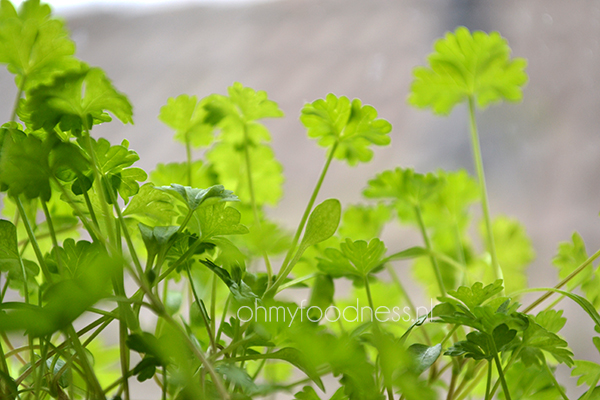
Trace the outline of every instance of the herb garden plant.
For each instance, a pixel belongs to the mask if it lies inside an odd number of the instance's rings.
[[[185,161],[157,165],[150,173],[134,166],[139,157],[126,140],[115,144],[94,135],[94,127],[115,117],[125,124],[132,122],[132,106],[101,71],[74,58],[75,47],[62,22],[52,17],[49,6],[30,0],[16,10],[8,0],[2,0],[0,11],[0,60],[14,76],[18,92],[13,111],[0,130],[0,180],[3,206],[0,224],[0,399],[131,399],[135,380],[153,387],[156,399],[253,399],[284,393],[299,400],[452,399],[574,399],[555,378],[556,365],[565,363],[584,386],[582,400],[600,399],[600,364],[576,360],[559,332],[567,320],[558,303],[565,298],[580,305],[600,331],[600,275],[593,263],[600,251],[590,257],[579,234],[559,246],[555,261],[560,281],[554,288],[527,288],[525,269],[534,257],[531,245],[520,222],[506,217],[494,218],[489,208],[475,112],[499,101],[520,101],[526,79],[524,59],[511,59],[507,42],[497,33],[470,32],[462,27],[437,41],[425,67],[416,67],[408,103],[444,115],[463,102],[468,108],[476,177],[464,171],[417,172],[402,166],[379,173],[365,184],[363,205],[343,205],[337,200],[318,197],[332,161],[354,165],[371,161],[374,146],[389,145],[392,128],[370,105],[331,94],[304,106],[299,117],[309,136],[325,149],[325,163],[296,230],[291,233],[268,218],[264,206],[275,206],[282,196],[283,170],[269,144],[270,134],[261,120],[284,116],[277,104],[264,93],[235,82],[224,95],[182,96],[168,99],[158,115],[185,148]],[[385,224],[400,223],[420,234],[422,245],[391,254],[379,236]],[[395,267],[400,259],[408,263],[435,307],[424,310],[411,300]],[[519,304],[521,294],[538,290],[540,297],[533,304]],[[335,282],[350,281],[353,290],[345,294]],[[297,287],[311,291],[308,300],[298,300]],[[202,160],[191,157],[194,149],[205,149]],[[600,337],[588,338],[600,353]],[[554,294],[554,302],[540,309],[541,303]],[[117,336],[117,344],[110,346],[108,331]]]

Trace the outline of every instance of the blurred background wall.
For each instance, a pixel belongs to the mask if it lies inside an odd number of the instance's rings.
[[[303,104],[331,93],[359,98],[375,107],[393,125],[392,146],[377,150],[373,163],[352,168],[340,163],[333,165],[320,198],[337,197],[345,204],[359,201],[366,180],[382,170],[399,166],[413,166],[418,172],[464,168],[473,172],[465,107],[457,107],[448,118],[435,117],[429,112],[408,108],[406,101],[413,67],[423,64],[434,40],[459,25],[486,31],[497,30],[509,41],[515,56],[528,58],[529,79],[522,104],[494,106],[478,115],[492,213],[518,217],[525,225],[538,255],[529,273],[532,286],[552,286],[559,280],[551,262],[559,241],[568,240],[573,230],[580,231],[591,253],[600,246],[600,134],[600,1],[520,0],[281,0],[268,2],[191,4],[187,5],[125,8],[99,4],[94,8],[61,9],[78,47],[78,56],[89,64],[103,67],[118,89],[127,94],[134,106],[135,126],[123,126],[118,122],[95,128],[95,135],[115,140],[126,137],[141,157],[140,166],[151,170],[156,163],[184,159],[184,148],[172,140],[172,132],[156,119],[160,108],[168,98],[184,93],[201,97],[214,92],[223,93],[235,81],[266,92],[286,112],[286,118],[267,122],[272,131],[274,148],[287,173],[284,200],[270,214],[290,228],[295,227],[322,165],[325,152],[308,139],[297,117]],[[584,314],[564,302],[573,316],[564,331],[578,359],[599,356],[586,352],[591,342],[572,340],[578,335],[589,338],[593,329]],[[4,70],[0,72],[0,115],[8,119],[16,91],[10,75]],[[403,234],[391,232],[385,243],[392,249],[406,248]]]

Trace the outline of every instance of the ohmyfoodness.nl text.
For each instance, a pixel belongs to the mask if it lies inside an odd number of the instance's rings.
[[[289,322],[288,327],[290,326],[297,320],[301,322],[305,320],[313,322],[319,322],[323,320],[330,322],[336,322],[341,319],[347,322],[370,322],[376,320],[380,322],[413,322],[424,316],[430,320],[434,317],[431,312],[433,309],[433,299],[428,309],[426,306],[420,306],[413,310],[412,308],[407,306],[403,307],[396,306],[394,307],[380,306],[374,309],[367,305],[362,307],[358,299],[356,299],[356,306],[352,305],[341,308],[332,305],[324,309],[318,306],[306,306],[307,300],[303,300],[300,304],[300,307],[294,309],[283,306],[270,306],[266,307],[259,304],[258,300],[255,300],[254,307],[246,306],[240,307],[237,312],[237,316],[241,322],[255,321],[278,322]]]

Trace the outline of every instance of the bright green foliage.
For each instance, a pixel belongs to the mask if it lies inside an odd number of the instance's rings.
[[[133,196],[123,212],[123,216],[131,216],[137,219],[141,222],[151,224],[170,224],[173,218],[177,216],[178,214],[174,207],[171,196],[161,191],[156,190],[153,184],[149,183],[141,186],[137,195]]]
[[[177,184],[172,184],[169,186],[158,187],[158,189],[170,194],[179,200],[183,202],[190,211],[195,211],[201,206],[206,206],[213,205],[220,202],[226,202],[239,201],[236,195],[234,195],[232,191],[224,189],[223,185],[218,185],[212,186],[206,189],[202,189],[192,188],[188,186],[184,186]]]
[[[377,206],[353,205],[346,208],[342,216],[342,220],[338,232],[341,237],[348,237],[355,240],[367,240],[379,236],[384,226],[389,220],[391,215],[389,207],[379,203]]]
[[[300,246],[304,248],[317,244],[330,238],[336,231],[340,221],[341,215],[341,205],[338,199],[328,199],[319,204],[312,212],[309,218],[302,241]]]
[[[159,119],[175,131],[175,139],[184,144],[188,143],[195,147],[204,147],[210,145],[214,138],[212,126],[205,122],[206,112],[201,103],[197,100],[196,96],[181,95],[175,98],[169,98],[166,105],[160,109]]]
[[[558,253],[553,259],[553,263],[559,270],[559,276],[562,280],[572,273],[589,258],[586,249],[585,244],[581,236],[575,231],[570,242],[563,242],[559,244]],[[580,286],[586,296],[596,308],[600,306],[600,269],[591,265],[582,270],[578,277],[567,284],[567,288],[570,290]]]
[[[157,186],[166,186],[173,184],[188,185],[189,181],[188,172],[186,163],[173,162],[165,164],[159,163],[154,170],[150,172],[150,181],[154,183]],[[211,167],[203,162],[202,160],[194,160],[192,163],[192,181],[195,187],[207,187],[215,185],[217,177]]]
[[[25,272],[27,283],[33,287],[36,285],[35,277],[39,272],[39,267],[34,263],[30,261],[22,259],[19,253],[17,238],[17,231],[15,225],[6,220],[0,219],[0,272],[7,272],[7,278],[14,282],[19,282],[18,288],[23,288],[24,277],[23,273]],[[21,264],[23,261],[23,267]]]
[[[198,234],[205,240],[214,236],[243,234],[248,233],[248,228],[240,224],[241,215],[239,211],[231,207],[226,207],[223,202],[210,205],[206,205],[197,209],[190,224],[190,230]]]
[[[454,33],[448,33],[434,44],[434,52],[429,55],[428,59],[430,67],[418,67],[413,70],[414,78],[408,103],[421,108],[431,107],[436,114],[448,114],[454,106],[472,97],[482,109],[492,103],[504,100],[515,102],[522,99],[522,86],[528,81],[525,71],[526,61],[520,58],[510,59],[511,51],[505,39],[497,32],[487,33],[476,31],[472,34],[466,27],[458,27]]]
[[[511,293],[527,288],[527,280],[526,269],[534,259],[535,255],[531,241],[524,228],[517,220],[501,216],[493,220],[493,230],[498,256],[499,262],[506,277],[505,286],[507,293]],[[487,276],[481,277],[485,280],[492,279],[492,274],[489,267],[486,267]],[[481,236],[484,237],[483,231]]]
[[[8,187],[9,195],[16,196],[23,194],[28,198],[33,198],[40,197],[47,202],[51,195],[51,191],[49,179],[51,175],[48,160],[51,148],[51,144],[47,141],[43,142],[39,139],[32,135],[26,135],[20,131],[14,130],[4,135],[4,142],[0,154],[0,182]]]
[[[579,385],[585,383],[590,386],[597,385],[600,377],[600,365],[594,362],[585,360],[575,360],[575,367],[572,371],[572,376],[579,376],[577,383]]]
[[[318,144],[325,147],[337,146],[333,157],[347,162],[351,165],[355,165],[361,162],[369,162],[372,158],[373,152],[368,146],[372,144],[380,146],[388,145],[391,141],[388,135],[391,130],[391,125],[383,119],[378,119],[376,110],[372,107],[367,105],[363,106],[359,99],[349,100],[346,96],[338,97],[329,93],[326,98],[317,100],[304,106],[300,119],[307,129],[309,137],[318,139]]]
[[[83,63],[78,71],[69,73],[56,78],[52,84],[39,86],[27,93],[27,98],[19,115],[25,120],[30,128],[34,130],[42,128],[49,132],[59,125],[61,130],[69,131],[79,136],[81,131],[90,130],[94,124],[112,121],[108,111],[114,115],[124,123],[133,123],[132,116],[132,107],[127,98],[115,89],[102,70],[98,68],[91,68]]]
[[[368,187],[364,190],[363,195],[367,198],[391,200],[393,205],[396,209],[401,220],[407,222],[416,220],[415,207],[419,207],[435,197],[443,186],[443,182],[438,177],[431,173],[427,174],[415,173],[413,169],[396,168],[395,170],[390,170],[380,173],[373,179],[369,180]]]
[[[0,7],[0,63],[7,64],[8,70],[16,76],[16,85],[25,90],[30,90],[40,85],[51,83],[54,77],[68,71],[76,70],[79,66],[79,62],[73,57],[75,50],[75,45],[69,37],[62,21],[50,17],[50,7],[45,4],[40,4],[39,0],[30,0],[23,3],[18,12],[8,0],[2,0]]]
[[[283,195],[283,169],[280,163],[276,160],[274,152],[270,146],[259,144],[248,148],[248,154],[252,171],[254,195],[255,202],[259,205],[276,205]],[[240,177],[247,177],[246,163],[241,156],[239,150],[227,143],[221,142],[215,146],[207,155],[207,159],[211,162],[221,184],[230,187],[237,187],[236,192],[242,201],[247,203],[251,200],[250,189],[245,178],[240,185]]]
[[[598,398],[599,368],[593,361],[573,361],[573,354],[559,332],[567,321],[557,304],[564,296],[580,305],[600,331],[598,268],[592,265],[600,251],[589,258],[580,235],[560,247],[554,262],[567,289],[528,289],[560,294],[558,300],[535,317],[507,296],[492,270],[496,260],[503,268],[507,293],[526,289],[525,269],[535,255],[523,225],[505,216],[492,221],[485,206],[483,219],[492,229],[497,251],[481,252],[471,206],[478,201],[487,203],[479,160],[476,164],[478,183],[466,171],[423,173],[399,166],[379,174],[369,181],[363,195],[374,202],[345,207],[334,197],[315,205],[333,157],[353,165],[371,160],[374,146],[389,145],[391,126],[370,106],[332,94],[303,107],[300,118],[310,137],[328,149],[326,161],[294,235],[270,216],[266,206],[274,206],[283,196],[283,169],[269,143],[271,136],[262,119],[281,117],[284,113],[265,93],[234,83],[225,95],[183,96],[169,99],[158,115],[186,148],[186,160],[156,166],[149,183],[147,173],[134,165],[140,158],[125,139],[118,145],[89,135],[92,126],[115,118],[132,123],[132,106],[99,68],[92,68],[73,58],[74,48],[61,22],[52,18],[47,7],[34,0],[25,1],[18,14],[7,0],[0,5],[0,59],[17,78],[16,114],[0,128],[0,190],[4,193],[0,235],[0,399],[133,398],[126,376],[158,386],[162,399],[244,400],[275,397],[285,391],[299,400],[451,400],[475,398],[556,399],[565,397],[555,378],[555,363],[563,363],[590,388],[586,400]],[[523,60],[510,60],[510,49],[500,35],[458,29],[437,43],[428,68],[416,68],[410,103],[446,114],[458,103],[468,99],[472,118],[475,103],[482,107],[500,100],[519,100],[525,79]],[[414,302],[402,262],[408,262],[430,301]],[[101,340],[106,329],[117,334],[118,346],[107,348]],[[396,215],[407,231],[399,235],[385,227]],[[400,249],[388,255],[381,234],[391,248]],[[199,160],[191,149],[205,148]],[[413,234],[419,235],[423,243],[411,243]],[[353,280],[350,289],[339,277]],[[600,337],[591,340],[600,352]],[[581,287],[584,296],[570,292]]]

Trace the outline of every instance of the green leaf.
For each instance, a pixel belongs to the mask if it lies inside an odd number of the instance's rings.
[[[535,322],[541,326],[548,331],[556,334],[563,328],[567,320],[563,315],[563,310],[548,309],[540,312],[535,316]]]
[[[32,135],[25,135],[22,131],[12,130],[11,132],[4,135],[4,142],[0,152],[0,182],[8,187],[8,193],[12,196],[18,196],[22,194],[31,199],[37,197],[41,197],[43,201],[48,201],[51,196],[50,178],[51,174],[48,158],[53,144],[49,139],[43,142],[39,139]]]
[[[431,367],[435,362],[438,358],[441,353],[442,349],[441,344],[430,346],[416,343],[409,346],[408,351],[415,363],[415,367],[417,374],[420,374]]]
[[[335,288],[331,276],[318,273],[313,284],[309,301],[309,309],[312,307],[316,307],[320,310],[325,310],[333,304]],[[319,318],[315,315],[309,315],[311,319],[315,319]]]
[[[471,310],[484,303],[484,302],[502,291],[502,280],[498,279],[492,284],[490,284],[484,287],[481,282],[474,283],[471,288],[463,286],[459,287],[457,291],[448,291],[449,295],[463,302]]]
[[[133,123],[132,116],[132,107],[125,95],[117,91],[101,69],[97,68],[92,68],[82,63],[79,71],[66,73],[56,78],[52,84],[39,86],[28,92],[25,102],[19,115],[31,129],[36,130],[42,128],[49,132],[53,131],[55,126],[59,125],[62,131],[70,131],[78,137],[82,131],[92,129],[92,125],[111,121],[110,112],[124,123]]]
[[[523,362],[527,365],[534,363],[541,365],[546,362],[541,352],[543,351],[553,356],[558,362],[563,363],[571,367],[574,364],[572,358],[573,354],[568,348],[568,344],[555,333],[551,332],[541,325],[536,322],[532,316],[528,316],[529,320],[529,325],[523,334],[522,346],[523,346],[520,356]]]
[[[589,386],[598,384],[598,380],[600,377],[600,365],[594,362],[585,360],[577,360],[574,362],[575,366],[571,372],[571,376],[579,376],[577,383],[577,385],[581,385],[585,383]]]
[[[497,32],[486,33],[479,31],[472,33],[465,27],[458,27],[454,33],[448,32],[444,38],[436,41],[434,45],[434,52],[428,56],[429,67],[416,67],[413,72],[414,77],[408,102],[419,108],[431,108],[435,114],[448,114],[454,106],[473,96],[479,107],[484,108],[492,103],[504,100],[513,102],[520,101],[522,97],[522,87],[528,80],[525,72],[526,62],[523,58],[510,59],[511,50],[506,40]]]
[[[369,180],[367,188],[363,191],[363,195],[368,198],[392,200],[392,203],[396,209],[401,220],[407,222],[411,222],[416,221],[415,210],[415,206],[422,206],[426,201],[434,200],[445,183],[432,173],[425,174],[415,173],[413,169],[409,168],[403,169],[399,167],[394,170],[388,170],[378,174],[374,179]]]
[[[172,197],[162,191],[156,190],[152,183],[148,183],[140,187],[139,192],[131,198],[127,206],[123,212],[123,216],[130,216],[135,218],[141,222],[151,225],[169,225],[178,214],[173,205],[172,201]]]
[[[342,221],[338,230],[339,237],[350,238],[354,240],[369,240],[380,235],[385,224],[390,220],[391,214],[389,207],[379,204],[375,206],[357,205],[350,206],[345,209],[342,217]]]
[[[502,216],[494,219],[492,226],[498,260],[506,277],[511,277],[503,282],[507,293],[512,293],[527,287],[527,268],[535,258],[535,254],[531,240],[527,234],[524,227],[518,220]],[[484,224],[480,224],[482,237],[487,237],[484,228]],[[493,279],[492,273],[486,278]]]
[[[24,330],[35,337],[45,336],[65,328],[70,324],[90,307],[101,299],[110,295],[110,290],[112,286],[112,280],[121,266],[120,262],[109,256],[104,252],[100,252],[97,257],[90,257],[90,262],[86,264],[85,268],[78,268],[78,276],[59,281],[47,287],[44,292],[44,303],[43,307],[20,303],[3,303],[0,307],[9,311],[5,313],[0,313],[0,331],[15,331]]]
[[[186,162],[174,162],[165,164],[159,163],[154,170],[150,172],[150,180],[157,186],[167,186],[172,184],[189,185],[188,166]],[[217,183],[215,174],[211,167],[200,160],[196,160],[192,162],[192,187],[209,187]]]
[[[248,233],[248,228],[240,223],[241,215],[237,209],[230,207],[226,207],[224,203],[215,203],[217,204],[203,206],[197,209],[192,218],[188,227],[192,232],[197,233],[204,242],[215,236],[244,234]]]
[[[561,280],[567,277],[588,259],[588,255],[585,244],[579,233],[574,232],[570,242],[563,242],[559,244],[557,255],[553,258],[552,262],[559,270],[559,277]],[[581,271],[576,278],[569,281],[566,286],[567,290],[571,291],[580,285],[585,296],[596,308],[600,307],[600,270],[591,265]]]
[[[231,101],[238,109],[245,121],[253,121],[265,118],[274,118],[283,116],[283,112],[274,101],[269,100],[266,91],[257,91],[248,87],[244,87],[240,82],[236,82],[228,88],[229,97]]]
[[[339,224],[341,215],[341,205],[338,199],[327,199],[315,207],[309,217],[300,247],[305,249],[328,239],[335,233]]]
[[[213,127],[205,122],[205,118],[207,113],[203,107],[202,102],[198,102],[197,97],[183,94],[175,98],[169,98],[166,105],[161,107],[159,117],[160,120],[175,131],[174,139],[184,144],[189,143],[194,147],[205,147],[211,144],[214,139],[213,131]],[[177,182],[168,182],[172,184]]]
[[[0,219],[0,271],[7,272],[9,279],[24,282],[23,270],[19,261],[20,257],[18,249],[17,230],[14,224],[6,220]],[[39,268],[35,263],[24,260],[23,261],[28,282],[35,283],[35,278],[39,272]]]
[[[242,304],[252,304],[256,301],[260,302],[260,299],[244,281],[234,281],[228,271],[218,266],[213,262],[207,259],[203,260],[201,258],[200,262],[216,274],[227,286],[236,300]]]
[[[310,386],[304,386],[301,392],[297,392],[294,396],[294,400],[320,400],[320,398],[317,394],[315,390]]]
[[[305,357],[303,353],[296,349],[291,347],[286,347],[272,353],[266,354],[260,354],[251,358],[260,359],[264,358],[271,359],[276,359],[286,361],[302,371],[322,390],[324,390],[324,386],[316,369],[312,362],[306,357]]]
[[[192,188],[188,186],[184,186],[177,184],[172,184],[169,186],[156,187],[156,188],[172,195],[177,199],[183,202],[187,206],[188,210],[193,211],[197,210],[201,206],[211,206],[221,202],[239,201],[238,197],[229,190],[225,190],[222,185],[215,185],[205,189]]]
[[[244,393],[251,393],[257,389],[256,385],[252,379],[248,374],[245,369],[239,367],[232,363],[227,364],[223,364],[219,365],[215,368],[217,372],[225,376],[226,379],[242,389]]]
[[[386,251],[384,243],[376,238],[368,243],[362,240],[354,241],[348,239],[340,244],[341,251],[344,256],[362,276],[366,276],[376,268],[381,266],[383,257]]]
[[[75,278],[83,274],[88,265],[93,264],[94,260],[105,255],[106,251],[100,244],[90,242],[83,240],[76,242],[72,238],[68,238],[63,243],[63,247],[54,247],[46,257],[46,262],[51,272],[55,273],[59,273],[58,267],[59,259],[61,264],[65,269],[66,277]]]
[[[17,86],[28,91],[42,84],[50,84],[56,75],[79,68],[79,62],[72,56],[75,52],[75,46],[64,26],[64,22],[51,17],[51,11],[49,6],[38,1],[28,1],[23,3],[18,13],[9,1],[2,0],[0,11],[0,63],[6,64],[10,72],[17,75],[16,80]]]
[[[385,120],[377,118],[377,111],[371,106],[367,105],[363,106],[359,99],[349,100],[346,96],[338,97],[332,94],[328,94],[325,99],[320,99],[305,105],[302,110],[300,120],[307,129],[309,137],[318,139],[318,145],[325,147],[330,147],[337,143],[337,147],[334,157],[347,162],[351,165],[355,165],[361,162],[367,162],[371,160],[374,152],[368,147],[372,144],[379,146],[389,145],[390,141],[388,134],[391,130],[391,124]]]
[[[279,161],[275,158],[275,154],[272,147],[262,144],[247,147],[250,162],[254,194],[254,200],[258,206],[266,204],[275,206],[283,195],[283,185],[284,181],[283,168]],[[239,148],[228,143],[221,142],[215,145],[206,155],[218,177],[218,181],[226,187],[236,187],[236,193],[244,203],[250,203],[251,199],[245,155]]]

